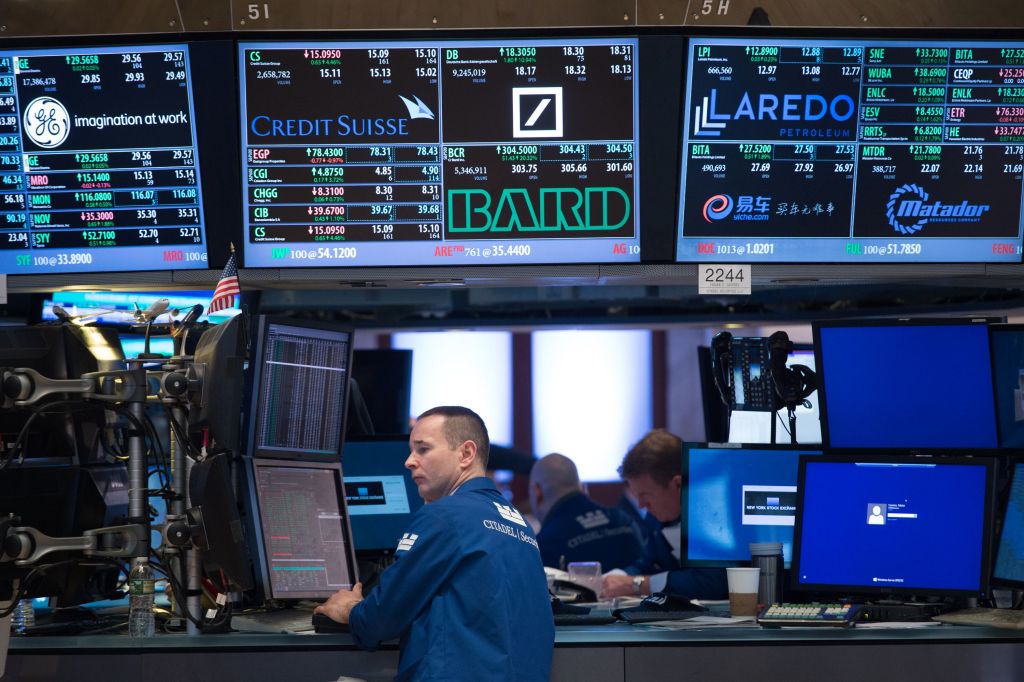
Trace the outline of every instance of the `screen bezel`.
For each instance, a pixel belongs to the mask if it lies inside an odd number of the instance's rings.
[[[1024,335],[1024,324],[1000,323],[989,324],[989,340],[990,360],[992,375],[992,382],[995,402],[997,437],[997,442],[1000,449],[1014,449],[1006,447],[1003,442],[1005,437],[999,415],[999,395],[996,377],[997,368],[996,363],[996,351],[993,343],[995,336],[1003,332],[1012,333],[1016,333]]]
[[[878,453],[860,456],[831,454],[814,457],[800,456],[797,497],[798,501],[794,533],[793,556],[790,584],[791,589],[803,592],[820,592],[842,595],[861,595],[877,597],[890,594],[932,596],[952,596],[978,598],[990,597],[993,553],[993,536],[996,459],[991,457],[923,457],[911,455],[883,455]],[[908,585],[897,590],[887,587],[874,588],[862,585],[803,583],[799,581],[803,523],[806,469],[808,463],[828,464],[833,463],[849,464],[864,463],[919,465],[928,464],[955,466],[973,465],[985,467],[985,478],[981,542],[982,546],[979,561],[979,589],[960,589],[930,588]],[[936,553],[935,559],[940,559],[940,554]]]
[[[265,459],[276,459],[294,461],[339,462],[343,450],[350,399],[351,371],[353,356],[354,330],[346,325],[324,322],[263,315],[254,316],[253,328],[254,340],[252,345],[250,358],[249,409],[246,415],[246,451],[250,457]],[[348,338],[347,361],[344,394],[341,409],[341,431],[336,451],[332,453],[294,453],[278,450],[265,450],[257,447],[257,437],[258,419],[260,407],[259,400],[265,376],[263,369],[263,356],[266,348],[267,336],[272,325],[278,325],[302,329],[305,328],[346,334]]]
[[[855,454],[883,451],[916,454],[980,454],[992,455],[997,453],[999,440],[996,388],[991,368],[991,345],[990,332],[985,335],[988,341],[989,380],[993,403],[992,426],[996,442],[994,446],[961,446],[953,447],[897,445],[892,447],[838,446],[832,444],[829,430],[828,405],[826,382],[827,367],[823,357],[821,338],[821,328],[903,327],[932,327],[978,325],[990,326],[991,318],[913,318],[818,320],[812,322],[813,347],[815,359],[815,371],[818,376],[818,396],[823,450],[836,454]],[[864,400],[873,401],[875,397],[868,396]],[[884,409],[885,405],[879,405],[879,409]]]
[[[740,33],[735,26],[688,27],[681,36],[684,42],[681,65],[680,101],[689,107],[689,62],[693,40],[797,41],[898,42],[922,42],[941,43],[974,41],[980,43],[1024,43],[1019,35],[1010,30],[996,28],[992,30],[944,28],[940,29],[881,27],[873,29],[870,38],[865,38],[863,31],[853,27],[829,27],[823,36],[821,29],[802,26],[785,27],[780,30],[770,27],[748,27]],[[678,114],[678,152],[675,189],[677,214],[673,224],[674,232],[670,261],[679,264],[698,264],[701,258],[680,259],[679,250],[682,238],[683,194],[683,165],[686,159],[684,144],[687,139],[688,108]],[[948,260],[925,261],[912,259],[877,261],[870,261],[868,265],[921,265],[937,267],[962,264],[971,265],[987,264],[1000,265],[1012,265],[1024,262],[1024,219],[1018,224],[1017,259],[985,260]],[[753,260],[756,265],[764,266],[783,265],[810,266],[827,264],[846,265],[858,265],[854,260],[832,260],[794,261],[782,259]],[[802,238],[776,237],[779,242]]]
[[[692,450],[772,451],[785,452],[793,452],[803,456],[821,457],[823,453],[821,447],[806,447],[798,445],[780,444],[689,442],[684,442],[681,455],[682,473],[680,521],[680,543],[681,563],[688,567],[741,567],[750,565],[749,553],[744,559],[727,560],[691,559],[689,555],[689,510],[690,454]],[[795,524],[794,526],[793,554],[795,558]]]
[[[256,569],[257,584],[261,588],[265,599],[280,601],[296,601],[306,599],[327,599],[338,590],[331,588],[321,592],[293,592],[280,596],[275,596],[270,575],[271,562],[267,554],[263,532],[264,521],[263,510],[258,489],[258,470],[262,468],[299,468],[330,471],[334,472],[333,480],[338,499],[345,545],[345,558],[349,574],[354,584],[359,582],[355,553],[347,506],[343,490],[343,480],[340,462],[319,462],[282,459],[247,458],[247,464],[249,509],[252,513],[251,527],[253,531],[257,556],[253,562]]]

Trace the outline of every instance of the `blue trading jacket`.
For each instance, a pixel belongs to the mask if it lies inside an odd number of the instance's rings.
[[[638,529],[630,517],[622,510],[605,508],[597,504],[580,491],[561,498],[552,506],[537,537],[544,565],[564,569],[563,559],[565,564],[575,561],[600,561],[603,572],[615,568],[624,568],[638,561],[642,557],[643,547]]]
[[[548,680],[553,652],[554,632],[553,616],[540,557],[532,531],[516,510],[510,507],[489,479],[481,477],[467,481],[453,494],[422,507],[414,515],[396,551],[397,561],[382,573],[378,587],[350,612],[350,630],[358,647],[375,650],[381,642],[400,637],[401,652],[396,680],[539,682]]]
[[[668,576],[665,591],[671,594],[691,598],[714,599],[724,599],[728,597],[725,568],[683,568],[679,560],[674,555],[670,544],[661,532],[651,534],[644,548],[644,553],[641,560],[625,569],[630,575],[650,575],[668,571]]]

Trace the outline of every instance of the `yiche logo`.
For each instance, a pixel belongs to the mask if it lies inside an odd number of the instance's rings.
[[[979,222],[983,214],[992,208],[988,204],[971,204],[965,200],[958,204],[944,204],[938,201],[929,202],[929,194],[921,187],[915,184],[904,184],[895,190],[886,204],[886,214],[889,224],[896,231],[904,235],[911,235],[917,233],[929,222]]]
[[[512,106],[513,138],[563,137],[563,87],[517,87],[512,89],[513,99]]]
[[[601,510],[595,510],[574,518],[584,529],[589,530],[609,524],[609,520],[605,513]]]
[[[703,217],[709,223],[723,219],[729,216],[732,211],[734,203],[730,195],[720,194],[711,197],[705,203],[703,209]]]
[[[40,147],[48,149],[55,148],[64,143],[70,132],[70,118],[67,110],[61,102],[49,96],[45,96],[34,99],[28,104],[23,117],[25,132],[32,141]]]
[[[412,548],[418,538],[417,534],[404,533],[395,551],[407,551]]]
[[[836,122],[845,122],[854,115],[857,108],[853,98],[845,94],[838,95],[829,100],[818,94],[785,94],[780,96],[768,93],[757,94],[756,99],[748,92],[744,92],[734,112],[722,113],[718,111],[717,88],[712,88],[708,97],[704,97],[695,108],[693,136],[719,137],[729,121],[735,120],[797,122],[817,122],[829,118]],[[801,132],[801,128],[785,128],[785,137],[847,137],[853,133],[840,129],[817,130],[811,129]]]
[[[502,518],[510,522],[515,523],[523,527],[527,527],[527,524],[520,513],[511,507],[494,502],[494,504]]]

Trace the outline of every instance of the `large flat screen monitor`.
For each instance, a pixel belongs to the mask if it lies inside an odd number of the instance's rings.
[[[826,448],[839,449],[879,448],[960,450],[997,447],[995,404],[989,348],[989,335],[986,323],[966,320],[928,321],[886,321],[815,322],[813,326],[823,435]]]
[[[254,351],[250,362],[252,373],[252,401],[249,416],[249,454],[254,457],[281,458],[335,462],[339,461],[344,436],[352,352],[352,330],[334,324],[258,316],[256,323]]]
[[[242,143],[244,156],[245,260],[248,267],[390,266],[538,263],[640,262],[636,38],[565,39],[377,42],[243,42],[239,44]]]
[[[989,588],[993,498],[993,460],[982,458],[920,458],[887,455],[850,458],[801,457],[793,570],[795,587],[838,594],[899,594],[987,596]]]
[[[357,581],[355,562],[343,493],[340,465],[336,463],[250,459],[250,508],[257,523],[257,577],[266,599],[326,599],[340,589],[350,589]]]
[[[996,404],[1000,446],[1007,448],[1024,448],[1024,325],[991,325],[990,329],[993,381],[996,394]]]
[[[749,543],[781,542],[786,563],[791,560],[793,533],[796,509],[798,463],[801,455],[819,455],[820,450],[764,445],[735,445],[686,443],[683,450],[682,528],[683,554],[686,563],[693,566],[746,566],[750,560]]]
[[[1024,91],[1019,87],[1024,66],[1024,43],[985,41],[842,40],[751,38],[702,38],[689,41],[677,249],[678,261],[773,262],[1021,262],[1021,204],[1024,173]]]
[[[993,572],[993,578],[996,583],[1020,588],[1024,586],[1024,463],[1018,462],[1014,465],[1005,508]]]
[[[207,268],[207,242],[204,223],[189,48],[183,44],[0,50],[0,242],[0,272],[19,274]]]
[[[408,439],[383,438],[366,441],[347,441],[342,454],[345,493],[350,516],[355,550],[381,552],[395,549],[402,535],[408,528],[410,517],[424,504],[404,464],[410,453]]]

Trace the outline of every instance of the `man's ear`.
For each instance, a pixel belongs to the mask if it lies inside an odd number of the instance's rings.
[[[475,442],[476,441],[468,440],[462,443],[459,452],[459,465],[463,468],[468,468],[473,465],[477,458],[477,446]]]
[[[681,492],[682,482],[682,478],[681,474],[676,474],[678,475],[673,476],[670,482],[670,486],[676,490]]]

